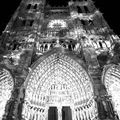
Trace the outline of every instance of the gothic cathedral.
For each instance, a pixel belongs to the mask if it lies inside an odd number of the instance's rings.
[[[92,0],[69,1],[67,6],[51,6],[44,0],[22,0],[19,6],[0,37],[0,120],[120,120],[120,39],[109,26],[105,20],[102,14],[95,6]]]

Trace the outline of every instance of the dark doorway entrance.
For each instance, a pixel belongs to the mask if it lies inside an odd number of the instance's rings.
[[[62,109],[62,120],[72,120],[72,113],[70,107],[68,107],[64,106]]]
[[[58,120],[58,114],[57,107],[49,107],[48,114],[48,120]]]

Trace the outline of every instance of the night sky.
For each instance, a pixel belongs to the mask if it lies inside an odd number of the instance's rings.
[[[105,19],[109,25],[113,30],[116,34],[120,35],[120,7],[119,0],[92,0],[94,1],[97,8],[102,12]],[[0,35],[1,33],[5,28],[10,19],[17,8],[18,7],[21,0],[0,0]],[[64,5],[68,0],[64,1],[66,0],[47,0],[49,1],[49,4],[56,5]]]

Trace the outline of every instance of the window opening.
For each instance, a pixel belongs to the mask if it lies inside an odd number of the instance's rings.
[[[89,11],[88,7],[86,6],[84,6],[84,9],[87,14]]]
[[[31,8],[31,4],[28,4],[27,6],[27,10],[29,10]]]
[[[78,5],[77,7],[78,13],[82,13],[82,11],[80,7]]]
[[[37,4],[35,4],[33,8],[33,9],[37,9]]]

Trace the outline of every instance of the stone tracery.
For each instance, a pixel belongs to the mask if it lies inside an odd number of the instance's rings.
[[[11,93],[13,89],[14,83],[13,84],[13,79],[10,73],[5,69],[1,69],[0,72],[0,120],[1,120],[3,116],[5,111],[5,107],[7,103],[11,96]]]
[[[106,68],[104,72],[103,81],[103,82],[105,85],[109,96],[111,96],[111,100],[112,99],[115,111],[118,113],[119,119],[120,117],[120,77],[119,79],[120,75],[120,66],[118,65],[112,65],[107,67]]]
[[[26,94],[25,100],[29,102],[29,104],[34,106],[41,107],[42,107],[44,111],[46,111],[45,104],[47,107],[52,106],[57,106],[59,109],[59,106],[67,106],[65,105],[71,106],[71,108],[75,114],[75,109],[78,111],[76,114],[80,114],[79,113],[80,108],[81,110],[81,114],[83,114],[85,118],[83,119],[87,119],[87,116],[88,118],[91,113],[94,117],[90,119],[93,120],[97,115],[97,111],[95,102],[93,98],[94,96],[92,84],[89,76],[86,72],[82,67],[82,66],[70,58],[66,56],[61,54],[61,55],[54,54],[52,55],[51,55],[36,66],[36,68],[35,68],[27,79],[28,81],[27,85]],[[89,114],[89,109],[93,109],[93,113],[90,112]],[[26,109],[26,104],[24,104],[24,109]],[[26,119],[29,119],[29,116],[27,116],[28,118]],[[24,111],[23,114],[24,115],[25,114]],[[82,117],[80,116],[79,115],[80,118],[79,119]],[[58,57],[58,58],[56,57],[57,55]],[[37,105],[40,104],[40,106]],[[89,108],[88,109],[88,110],[85,109]]]

